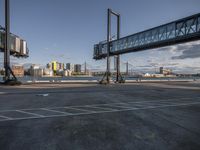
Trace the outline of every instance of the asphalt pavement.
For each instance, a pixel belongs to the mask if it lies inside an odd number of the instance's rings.
[[[6,86],[0,86],[0,149],[5,150],[200,150],[200,88],[199,83],[176,83],[167,82],[165,83],[143,83],[121,84],[102,85],[90,84],[37,84],[17,86],[12,87]]]

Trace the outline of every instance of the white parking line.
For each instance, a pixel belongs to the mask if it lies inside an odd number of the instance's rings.
[[[116,104],[105,104],[105,106],[111,106],[111,107],[124,108],[124,109],[132,108],[132,106],[129,105],[129,106],[127,105],[127,106],[120,106]],[[130,106],[130,107],[129,106]],[[114,108],[115,109],[115,108]]]
[[[171,102],[172,100],[172,102],[176,101],[180,102],[184,100],[188,100],[187,99],[191,101],[194,101],[194,100],[193,100],[190,98],[181,98],[177,99],[172,99],[158,100],[154,100],[144,101],[132,102],[128,102],[126,103],[131,103],[140,104],[144,103],[148,102],[146,103],[151,102],[149,103],[155,102],[159,102],[157,103],[162,102]],[[196,101],[200,101],[200,100],[196,100],[196,98],[195,101]],[[200,98],[200,97],[196,97],[199,98]]]
[[[200,100],[181,100],[174,100],[170,99],[169,101],[165,100],[155,101],[157,100],[151,101],[134,102],[120,103],[101,104],[85,105],[79,106],[80,108],[75,108],[78,107],[78,106],[60,107],[45,108],[28,109],[14,110],[9,110],[0,111],[1,112],[11,112],[16,111],[21,113],[28,114],[33,116],[35,117],[16,118],[12,118],[4,116],[0,117],[6,119],[1,119],[0,121],[13,120],[28,119],[52,117],[67,116],[82,115],[99,113],[114,112],[123,111],[136,110],[140,110],[156,108],[160,108],[174,106],[180,106],[187,105],[200,104]],[[46,115],[48,116],[40,115],[35,113],[27,112],[29,110],[37,110],[39,109],[47,111],[50,111],[58,113],[62,113],[64,115]],[[85,111],[86,112],[76,113],[70,113],[54,110],[55,108],[63,108],[81,111]],[[102,109],[102,111],[92,111],[87,109],[87,107],[97,109]],[[102,106],[107,106],[123,108],[121,110],[117,109],[110,108],[104,107]],[[126,105],[124,106],[116,106],[117,104],[122,105]],[[142,105],[142,107],[137,107],[137,105]],[[190,99],[188,98],[183,98],[186,99]],[[194,101],[196,102],[191,102]],[[83,108],[86,107],[85,109]],[[135,103],[135,107],[134,105]]]
[[[72,106],[73,107],[69,106],[71,107],[65,107],[63,108],[69,109],[73,109],[79,111],[94,112],[96,111],[87,110],[79,108],[76,108],[77,106]],[[80,107],[82,106],[78,106],[79,107]]]
[[[107,111],[95,112],[82,113],[76,114],[66,115],[62,114],[64,115],[53,115],[41,117],[32,117],[16,118],[11,118],[7,120],[0,120],[0,122],[10,121],[17,120],[24,120],[33,119],[48,118],[59,117],[74,116],[89,115],[96,114],[107,113],[122,112],[130,111],[135,110],[146,110],[150,109],[163,108],[171,107],[182,106],[188,106],[198,104],[200,104],[200,102],[193,102],[195,103],[190,103],[184,104],[184,103],[176,105],[166,105],[154,107],[155,106],[149,106],[145,108],[135,108],[120,110]]]
[[[45,116],[34,113],[28,112],[21,110],[14,110],[21,113],[22,113],[31,115],[39,117],[45,117]]]
[[[105,109],[101,111],[107,110],[105,111],[114,111],[118,109],[106,108],[101,106],[104,106],[102,105],[88,105],[87,107],[99,109]],[[98,110],[98,112],[99,112],[99,111]]]
[[[0,115],[0,117],[8,120],[14,119],[6,116],[4,116]]]
[[[0,92],[0,95],[8,94],[6,92]]]
[[[180,98],[172,99],[156,100],[151,100],[143,101],[131,102],[127,102],[111,103],[99,104],[83,105],[70,106],[60,107],[43,107],[46,109],[50,109],[65,108],[65,107],[68,108],[75,107],[94,106],[94,107],[98,105],[99,106],[101,106],[107,104],[112,104],[110,105],[115,104],[130,104],[128,103],[133,104],[143,104],[143,103],[145,104],[147,102],[169,102],[174,101],[172,102],[176,101],[181,102],[181,100],[186,100],[184,99],[192,100],[189,102],[193,101],[197,102],[198,101],[200,102],[200,99],[198,100],[199,97],[195,97],[197,98],[194,100],[190,98]],[[43,109],[41,108],[31,108],[27,109],[19,109],[24,111],[28,110]],[[4,112],[13,111],[15,110],[7,109],[9,110],[4,110],[0,111],[0,112]]]
[[[55,110],[45,108],[41,108],[41,110],[50,111],[51,112],[60,113],[68,115],[71,115],[73,113],[69,113]]]

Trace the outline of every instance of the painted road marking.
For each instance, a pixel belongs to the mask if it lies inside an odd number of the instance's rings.
[[[126,105],[132,104],[132,105],[134,104],[142,106],[144,105],[144,106],[150,103],[152,104],[155,103],[159,104],[157,103],[162,102],[170,102],[179,104],[181,102],[185,102],[184,100],[182,99],[190,99],[188,98],[184,98],[180,99],[174,99],[158,100],[150,100],[146,101],[132,102],[125,102],[113,103],[99,104],[83,105],[70,106],[60,107],[53,107],[37,108],[21,109],[20,110],[26,111],[30,110],[43,109],[52,109],[63,108],[67,108],[72,109],[70,108],[76,109],[72,107],[82,107],[86,106],[86,107],[90,106],[88,107],[107,105],[123,104]],[[0,111],[1,112],[5,112],[14,111],[16,110],[9,109],[8,110],[4,110]],[[191,100],[191,99],[187,101],[185,101],[187,102],[196,101],[194,102],[199,101],[200,101],[200,100],[197,99],[193,100],[195,99]],[[78,109],[81,111],[84,111],[82,110]],[[105,109],[107,109],[106,107]]]
[[[125,109],[129,109],[127,107],[123,107],[117,106],[110,104],[107,104],[103,105],[99,105],[94,107],[103,108],[107,108],[113,110],[118,110]]]
[[[137,110],[144,110],[160,108],[172,107],[183,106],[188,106],[193,105],[200,104],[200,102],[195,102],[191,103],[186,103],[174,104],[159,106],[147,106],[143,108],[134,108],[136,107],[128,109],[115,110],[105,111],[107,110],[103,111],[95,111],[97,112],[93,111],[94,112],[90,111],[90,112],[88,111],[84,113],[79,113],[69,114],[57,115],[41,116],[40,115],[38,116],[35,115],[34,117],[29,117],[13,118],[5,117],[4,116],[5,120],[0,120],[0,122],[8,121],[19,120],[36,119],[45,118],[62,117],[70,116],[74,116],[89,115],[94,114],[109,113],[130,111]],[[23,113],[25,112],[20,110],[16,110],[14,111],[23,112]]]
[[[6,92],[0,92],[0,95],[8,94]]]
[[[41,110],[44,110],[52,112],[64,114],[69,115],[73,114],[71,113],[69,113],[55,110],[45,108],[41,108]]]
[[[14,110],[18,112],[27,114],[32,115],[38,117],[45,117],[45,116],[34,113],[28,112],[21,110]]]
[[[129,108],[133,108],[131,107],[127,105],[128,106],[124,106],[116,104],[106,104],[104,105],[114,107],[126,109]]]
[[[92,106],[87,105],[89,106],[83,106],[80,108],[87,110],[96,112],[100,112],[103,111],[108,110],[108,109],[101,108]],[[109,111],[110,110],[112,109],[109,109]]]
[[[12,118],[5,116],[0,115],[0,119],[1,118],[3,118],[3,120],[8,119],[6,120],[11,120]],[[2,119],[1,119],[1,120],[2,120]]]
[[[63,108],[67,107],[66,108],[70,107],[69,108],[74,107],[78,107],[81,106],[79,107],[87,106],[85,107],[89,106],[93,106],[96,107],[94,106],[99,106],[107,104],[141,104],[149,102],[163,102],[168,101],[166,102],[171,101],[175,102],[173,101],[178,101],[178,103],[185,100],[188,100],[189,102],[193,101],[197,102],[195,101],[199,101],[200,103],[200,99],[199,99],[200,97],[196,97],[194,101],[194,98],[192,101],[191,98],[186,98],[172,99],[156,100],[149,100],[141,101],[131,102],[127,102],[111,103],[99,104],[83,105],[69,106],[61,107],[43,107],[46,109],[55,109]],[[29,108],[27,109],[19,109],[22,110],[26,111],[30,110],[43,109],[41,108]],[[9,109],[7,110],[3,110],[1,111],[0,109],[0,112],[4,112],[13,111],[15,110]]]
[[[116,111],[117,109],[110,108],[100,107],[104,105],[103,104],[99,104],[101,105],[88,105],[87,107],[95,108],[100,109],[101,109],[104,111]],[[105,110],[103,110],[103,109],[104,109]]]
[[[69,107],[64,107],[64,108],[77,110],[78,111],[91,112],[96,112],[94,111],[86,110],[82,108],[78,108],[82,106],[71,106]]]

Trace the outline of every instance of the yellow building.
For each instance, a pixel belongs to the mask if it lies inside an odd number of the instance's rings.
[[[54,61],[52,63],[52,70],[55,71],[57,70],[57,63],[58,62]]]

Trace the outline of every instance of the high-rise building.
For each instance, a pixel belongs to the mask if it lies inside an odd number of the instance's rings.
[[[57,63],[58,62],[54,61],[50,64],[52,64],[52,70],[55,72],[57,69]]]
[[[43,74],[46,76],[53,76],[53,70],[51,69],[46,68],[44,69],[43,70]]]
[[[21,65],[13,65],[12,68],[12,70],[15,76],[22,77],[24,76],[24,67]]]
[[[52,63],[48,63],[46,66],[46,68],[52,70]]]
[[[163,74],[163,67],[160,67],[160,74]]]
[[[164,69],[163,72],[164,75],[171,75],[172,74],[172,70],[170,69]]]
[[[43,69],[41,69],[39,65],[32,65],[29,70],[30,70],[30,75],[34,77],[39,77],[43,76]]]
[[[54,75],[55,75],[59,72],[64,70],[64,64],[62,63],[56,62],[58,61],[52,61],[51,63],[47,64],[47,69],[53,70]]]
[[[52,65],[52,70],[55,71],[60,70],[64,70],[64,64],[62,63],[56,62],[58,61],[54,61],[50,63],[52,64],[51,67]]]
[[[168,75],[172,74],[172,70],[170,69],[165,69],[162,67],[160,67],[160,74],[167,75]]]
[[[57,63],[57,70],[64,70],[64,64],[62,63]]]
[[[81,65],[79,64],[75,64],[74,67],[74,72],[80,73],[81,71]]]
[[[66,70],[74,71],[74,65],[71,63],[67,63],[66,66]]]

